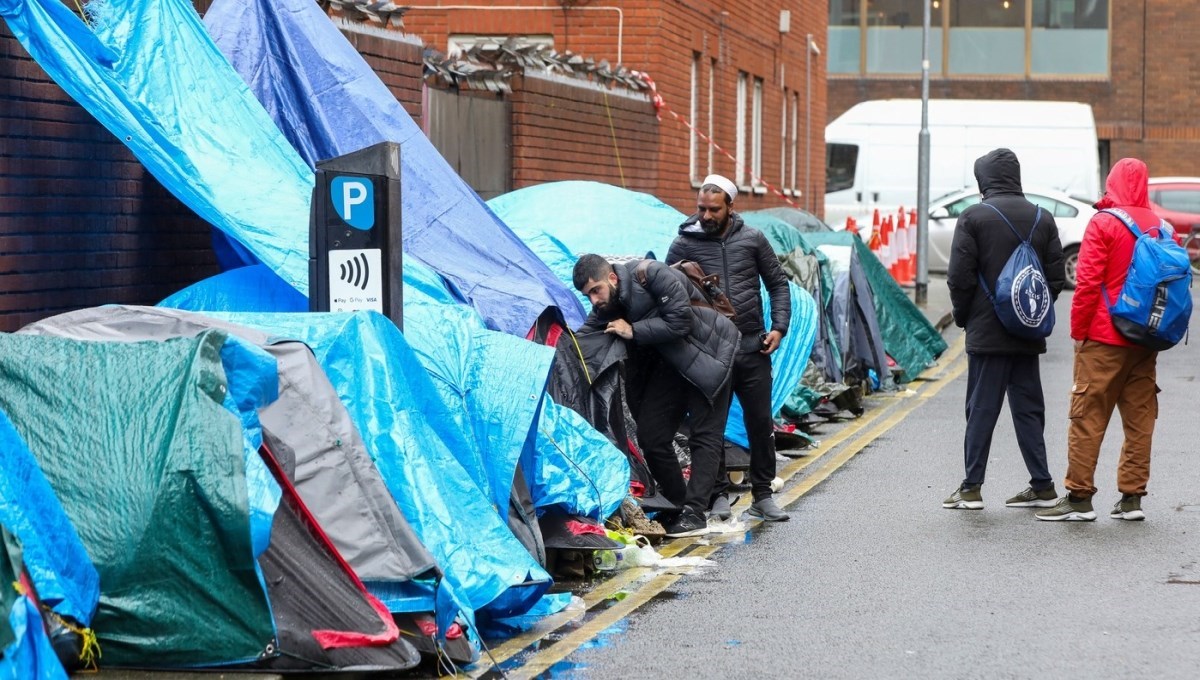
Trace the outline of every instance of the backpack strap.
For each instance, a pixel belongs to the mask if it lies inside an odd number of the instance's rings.
[[[1022,242],[1029,243],[1032,239],[1034,233],[1040,221],[1040,216],[1043,209],[1038,205],[1029,237],[1025,238],[1020,237],[1019,233],[1005,215],[995,205],[984,203],[980,203],[993,209],[1002,219]]]
[[[1042,210],[1041,206],[1037,206],[1030,234],[1027,239],[1023,239],[1012,224],[1004,214],[994,205],[981,202],[981,205],[985,205],[994,210],[1009,227],[1022,243],[1027,244],[1031,242],[1034,233],[1039,223]],[[990,302],[995,303],[994,297],[981,272],[976,271],[980,283],[986,295]]]
[[[1124,210],[1120,208],[1115,207],[1102,209],[1100,212],[1104,212],[1118,218],[1136,238],[1149,233],[1143,231],[1133,218]],[[1173,233],[1173,228],[1164,220],[1160,218],[1160,223],[1157,227],[1159,231],[1159,237]]]
[[[648,259],[643,259],[637,266],[634,271],[634,277],[638,284],[644,288],[647,286],[647,272],[650,262]]]

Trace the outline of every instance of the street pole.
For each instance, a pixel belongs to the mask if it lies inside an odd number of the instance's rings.
[[[930,135],[928,125],[929,81],[929,50],[931,13],[930,0],[923,0],[923,9],[921,108],[921,126],[919,134],[918,164],[917,223],[917,267],[914,296],[916,305],[923,306],[927,303],[928,291],[928,229],[930,158]]]

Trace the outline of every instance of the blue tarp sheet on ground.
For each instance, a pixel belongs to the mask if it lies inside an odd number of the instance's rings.
[[[641,256],[651,251],[662,260],[686,216],[650,195],[595,182],[570,181],[544,184],[515,191],[491,200],[489,204],[567,285],[571,285],[571,270],[577,257],[588,252],[621,256]],[[790,284],[793,314],[788,334],[772,358],[773,372],[772,407],[776,414],[799,382],[813,346],[817,327],[816,306],[806,292]],[[734,398],[726,431],[726,438],[742,446],[747,446],[741,406]],[[764,307],[770,304],[763,290]]]
[[[0,0],[0,12],[12,32],[49,76],[126,145],[159,182],[205,220],[239,241],[300,292],[307,292],[309,203],[314,176],[209,38],[191,2],[183,0],[106,0],[86,3],[91,28],[58,0]]]
[[[534,605],[550,584],[550,578],[514,536],[491,502],[489,493],[460,462],[455,451],[471,447],[412,348],[390,320],[376,313],[349,314],[211,314],[230,321],[308,343],[360,431],[383,480],[420,539],[433,554],[446,577],[439,587],[466,617],[484,609],[497,616],[517,615]],[[452,613],[439,606],[439,621],[444,631]]]
[[[583,312],[571,293],[488,208],[446,162],[383,83],[316,3],[306,0],[216,0],[203,20],[214,40],[309,166],[386,140],[401,143],[404,251],[446,277],[478,310],[489,327],[522,336],[547,306],[558,306],[571,325],[582,322]]]
[[[99,577],[79,537],[37,462],[7,416],[0,411],[0,524],[8,528],[21,542],[26,567],[42,602],[61,614],[89,627],[99,599]]]

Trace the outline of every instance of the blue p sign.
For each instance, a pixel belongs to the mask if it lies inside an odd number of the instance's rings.
[[[330,184],[331,199],[338,215],[349,225],[360,230],[370,230],[374,225],[375,219],[373,193],[373,186],[371,180],[363,177],[335,177]]]

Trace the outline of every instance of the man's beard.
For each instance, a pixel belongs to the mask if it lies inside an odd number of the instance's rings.
[[[713,219],[700,219],[700,225],[705,234],[710,235],[718,235],[723,231],[725,224]]]
[[[616,286],[609,283],[610,287],[608,301],[604,303],[592,306],[598,317],[602,320],[607,321],[611,321],[622,317],[625,312],[625,307],[618,298]]]

